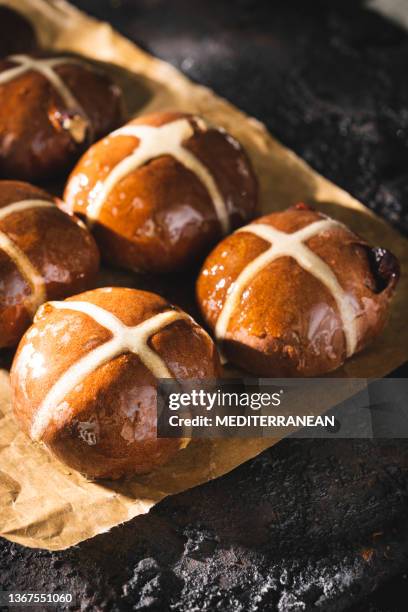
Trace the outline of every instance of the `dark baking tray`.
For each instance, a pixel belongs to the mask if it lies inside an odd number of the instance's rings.
[[[53,553],[28,549],[0,540],[0,585],[7,590],[70,591],[76,596],[76,610],[205,610],[238,611],[273,610],[297,612],[301,610],[405,612],[408,592],[405,577],[408,559],[408,443],[404,441],[286,440],[220,479],[162,502],[150,513],[65,552]],[[315,167],[393,223],[403,232],[408,234],[408,79],[408,34],[367,9],[359,1],[225,0],[111,0],[77,0],[78,7],[107,21],[149,51],[175,64],[192,78],[211,87],[243,109],[265,122],[273,133]],[[399,370],[399,375],[408,375],[407,365]]]

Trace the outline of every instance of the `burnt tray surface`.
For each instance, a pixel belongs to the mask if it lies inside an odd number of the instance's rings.
[[[288,439],[220,479],[161,502],[151,513],[62,553],[35,551],[0,540],[0,587],[11,590],[70,591],[76,598],[75,610],[220,610],[224,611],[275,610],[296,612],[302,610],[392,612],[405,611],[408,591],[404,575],[408,558],[407,491],[408,445],[405,441],[301,440]],[[406,73],[408,58],[408,34],[355,1],[307,2],[287,0],[208,0],[194,5],[187,0],[77,0],[77,6],[105,20],[151,52],[175,64],[194,79],[209,86],[267,124],[271,131],[326,176],[333,179],[407,234],[408,212],[404,204],[408,189],[408,88]]]

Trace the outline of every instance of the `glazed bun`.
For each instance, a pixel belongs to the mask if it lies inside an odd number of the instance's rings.
[[[29,325],[38,307],[48,299],[60,299],[75,292],[82,291],[90,287],[94,281],[99,267],[99,254],[93,238],[80,220],[61,211],[56,205],[52,197],[42,190],[25,183],[10,181],[0,181],[0,348],[16,345]]]
[[[88,145],[120,124],[122,117],[121,92],[101,70],[82,58],[51,54],[38,56],[17,54],[0,61],[0,97],[2,102],[0,110],[0,172],[3,176],[28,180],[51,178],[57,173],[72,165]]]
[[[62,302],[48,302],[38,312],[33,325],[22,339],[12,367],[11,376],[14,411],[23,428],[34,440],[43,442],[61,461],[92,478],[117,478],[123,475],[148,472],[167,461],[187,443],[181,439],[158,439],[156,429],[156,387],[158,378],[212,378],[219,375],[218,355],[212,340],[187,314],[172,306],[156,294],[126,288],[105,288],[81,294]]]
[[[87,218],[106,261],[133,270],[160,273],[174,271],[192,264],[225,234],[254,217],[257,204],[257,183],[249,159],[240,144],[222,129],[209,125],[201,117],[180,113],[162,112],[138,118],[91,147],[78,163],[67,184],[64,198],[71,210]]]
[[[284,211],[270,214],[239,230],[220,243],[208,257],[201,271],[197,285],[198,302],[205,320],[214,332],[228,359],[234,364],[257,375],[274,377],[317,376],[336,369],[349,357],[361,350],[381,332],[399,275],[399,265],[393,255],[384,249],[372,248],[342,224],[302,204]]]
[[[35,48],[37,43],[35,33],[33,27],[27,19],[19,13],[6,6],[0,6],[0,57],[4,57],[10,54],[31,52]]]

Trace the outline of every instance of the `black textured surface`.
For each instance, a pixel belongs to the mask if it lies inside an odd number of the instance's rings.
[[[401,441],[328,441],[286,440],[221,479],[161,502],[148,516],[141,517],[68,551],[57,553],[31,551],[1,540],[0,547],[1,586],[7,589],[54,590],[74,591],[78,600],[75,609],[104,610],[205,610],[238,611],[273,610],[297,612],[303,610],[389,612],[405,612],[408,590],[404,576],[408,560],[408,525],[406,520],[408,487],[408,445]],[[408,84],[405,73],[408,60],[408,35],[354,2],[270,0],[247,1],[128,0],[118,4],[100,0],[84,0],[76,4],[112,24],[152,52],[176,64],[194,79],[210,86],[262,121],[286,144],[292,147],[314,166],[408,232],[408,217],[405,199],[408,188]]]
[[[404,516],[406,509],[406,472],[408,465],[408,445],[402,448],[392,442],[332,441],[286,440],[222,478],[164,501],[150,513],[65,552],[53,553],[32,551],[4,543],[0,555],[3,587],[7,589],[67,589],[75,592],[83,609],[136,610],[225,610],[301,610],[316,607],[322,610],[345,610],[350,603],[374,589],[384,578],[401,569],[407,562],[408,528]]]
[[[345,188],[372,208],[408,232],[408,80],[404,77],[408,59],[408,34],[375,13],[362,9],[358,0],[314,0],[308,3],[297,0],[206,0],[195,5],[189,0],[82,0],[75,3],[95,16],[109,20],[113,26],[154,54],[176,65],[192,78],[212,88],[244,110],[262,120],[281,141],[292,148],[320,172]]]

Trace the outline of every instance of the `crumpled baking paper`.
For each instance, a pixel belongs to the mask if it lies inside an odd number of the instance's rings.
[[[261,123],[250,118],[206,88],[192,83],[173,67],[149,55],[111,29],[109,25],[95,21],[61,0],[7,0],[6,4],[26,14],[35,26],[41,43],[46,47],[78,53],[107,64],[124,89],[128,108],[131,115],[166,109],[180,110],[199,113],[215,124],[222,125],[241,141],[249,153],[259,178],[262,213],[284,208],[299,201],[304,201],[348,224],[373,244],[390,248],[400,259],[403,273],[386,330],[369,349],[349,360],[334,376],[361,378],[383,377],[408,359],[408,337],[407,312],[408,278],[404,275],[408,261],[408,241],[344,191],[319,175],[293,153],[274,140]],[[27,546],[55,550],[67,548],[146,512],[163,498],[223,475],[275,443],[278,439],[236,440],[194,440],[169,463],[153,473],[118,482],[91,482],[52,458],[42,446],[32,443],[20,431],[13,417],[10,402],[8,372],[3,369],[0,373],[0,536]],[[114,284],[139,286],[134,276],[108,271],[101,282]]]

